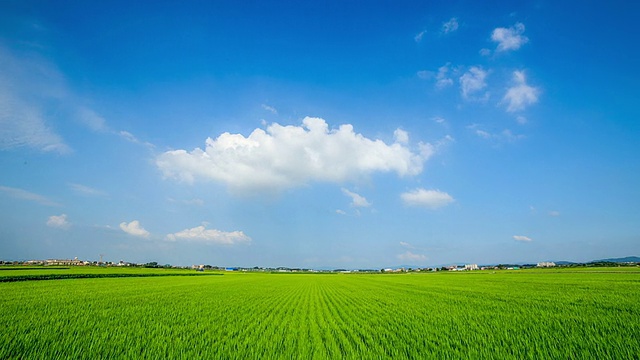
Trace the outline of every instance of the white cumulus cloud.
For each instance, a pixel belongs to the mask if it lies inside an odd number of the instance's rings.
[[[483,89],[487,86],[486,79],[488,75],[488,72],[484,70],[479,66],[473,66],[459,78],[459,82],[461,87],[461,93],[464,99],[473,99],[475,94]],[[486,93],[480,99],[488,97],[488,93]]]
[[[365,197],[362,196],[356,193],[349,191],[348,189],[342,188],[342,193],[351,198],[352,200],[351,206],[354,207],[368,207],[372,204],[368,202]]]
[[[433,145],[420,143],[415,151],[400,142],[389,144],[377,139],[373,140],[355,132],[352,125],[345,124],[331,130],[324,119],[306,117],[300,126],[285,126],[275,123],[264,129],[256,129],[247,137],[240,134],[223,133],[215,139],[207,138],[204,149],[166,151],[157,157],[156,164],[166,177],[191,183],[197,179],[217,181],[225,184],[232,190],[249,192],[263,190],[281,190],[314,182],[338,183],[362,179],[375,172],[395,172],[400,176],[419,174],[423,169],[423,164],[434,152]]]
[[[503,102],[507,103],[507,112],[513,112],[523,110],[528,106],[537,103],[540,91],[538,88],[532,87],[526,84],[526,78],[524,72],[520,71],[515,71],[513,74],[513,78],[514,86],[508,89],[503,99]]]
[[[531,242],[532,240],[532,239],[526,236],[520,235],[514,235],[513,238],[514,240],[522,242]]]
[[[66,213],[58,216],[54,215],[50,216],[45,224],[50,227],[65,229],[68,228],[71,224],[67,221],[67,217]]]
[[[413,253],[410,251],[405,251],[407,252],[397,255],[397,258],[404,261],[423,261],[427,259],[426,255]]]
[[[214,229],[207,229],[202,225],[190,229],[186,229],[179,232],[167,235],[167,240],[172,241],[186,241],[199,242],[211,244],[233,245],[236,244],[247,244],[251,242],[251,238],[240,231],[226,232]]]
[[[449,194],[438,190],[428,190],[420,188],[412,191],[401,194],[401,198],[406,205],[426,207],[432,209],[443,207],[453,202],[455,200]]]
[[[509,28],[498,28],[494,29],[491,36],[491,40],[498,43],[496,50],[499,52],[503,51],[516,50],[520,48],[523,45],[528,42],[528,38],[523,35],[525,28],[524,24],[520,23],[516,23],[515,25]]]
[[[123,222],[119,225],[120,229],[127,233],[128,234],[139,237],[147,237],[151,234],[141,226],[138,220],[134,220],[129,223]]]

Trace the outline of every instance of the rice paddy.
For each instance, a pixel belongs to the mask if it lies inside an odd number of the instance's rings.
[[[612,271],[540,270],[418,274],[298,274],[226,273],[222,276],[168,276],[84,278],[0,283],[0,358],[72,358],[76,359],[123,358],[325,359],[434,358],[515,358],[519,359],[566,358],[628,359],[639,358],[640,348],[640,271]],[[131,269],[126,272],[148,274],[151,270]]]

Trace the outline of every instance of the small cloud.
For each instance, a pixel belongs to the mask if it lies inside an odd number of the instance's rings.
[[[108,130],[105,119],[101,116],[91,109],[84,107],[79,107],[77,110],[77,116],[81,123],[82,123],[90,129],[95,132],[104,132]]]
[[[265,110],[272,113],[272,114],[277,115],[278,113],[278,112],[274,107],[264,104],[262,104],[261,107]]]
[[[420,188],[412,191],[401,194],[401,198],[406,205],[413,206],[417,206],[435,209],[446,206],[454,201],[453,197],[446,193],[438,190],[428,190]]]
[[[347,213],[343,210],[339,209],[338,208],[335,212],[340,215],[347,215]]]
[[[53,201],[44,196],[38,194],[32,193],[22,189],[18,188],[8,187],[4,186],[0,186],[0,191],[5,193],[11,197],[18,199],[31,201],[36,202],[42,205],[49,206],[60,206],[60,204]]]
[[[424,36],[427,32],[425,29],[414,36],[414,41],[417,43],[421,42]]]
[[[73,190],[83,195],[92,196],[106,196],[106,193],[102,191],[84,185],[72,183],[69,183],[68,186]]]
[[[356,193],[350,191],[344,188],[341,188],[342,192],[347,196],[351,197],[352,201],[351,206],[354,207],[367,207],[371,206],[371,203],[370,203],[362,196]]]
[[[178,200],[171,198],[167,198],[168,201],[174,203],[178,203],[191,206],[203,206],[204,204],[204,200],[197,198],[185,200]]]
[[[448,21],[444,23],[443,22],[442,28],[441,30],[443,34],[446,34],[451,33],[457,30],[459,26],[457,19],[456,17],[452,18]]]
[[[525,136],[521,134],[514,134],[511,130],[505,129],[498,133],[494,133],[486,131],[482,129],[477,128],[477,124],[473,127],[467,127],[473,130],[477,136],[488,140],[492,140],[496,142],[514,142],[519,140],[525,138]]]
[[[401,129],[396,129],[394,132],[394,140],[398,143],[403,144],[407,144],[409,141],[409,136],[408,132]]]
[[[423,261],[428,260],[426,256],[422,254],[417,254],[413,253],[410,251],[406,251],[405,253],[397,255],[397,258],[403,261]]]
[[[409,243],[404,241],[400,241],[399,244],[403,247],[412,250],[424,251],[425,249],[420,248],[413,245]]]
[[[144,145],[150,149],[155,147],[154,145],[148,142],[143,142],[139,140],[136,136],[129,132],[124,130],[118,132],[118,135],[122,138],[132,143]]]
[[[251,238],[246,235],[241,231],[226,232],[214,229],[207,229],[202,225],[190,229],[186,229],[179,232],[167,235],[167,240],[175,242],[179,241],[198,242],[210,244],[231,245],[247,243],[245,244],[251,243]]]
[[[443,124],[446,123],[446,119],[445,119],[441,117],[437,116],[432,118],[433,121],[439,124]]]
[[[526,84],[526,80],[524,72],[520,71],[514,71],[513,76],[514,86],[508,89],[502,101],[507,103],[507,112],[513,112],[523,110],[528,106],[537,102],[540,91],[539,89],[530,86]]]
[[[141,226],[138,220],[134,220],[129,223],[123,222],[119,225],[120,229],[129,234],[134,236],[147,238],[150,234],[150,233]]]
[[[475,132],[478,136],[483,138],[488,139],[492,137],[493,137],[493,135],[483,130],[477,129]]]
[[[482,56],[490,56],[491,54],[491,50],[486,48],[484,48],[480,50],[479,53]]]
[[[553,217],[557,217],[560,216],[560,213],[561,212],[553,210],[555,211],[549,211],[548,215]]]
[[[435,73],[431,71],[426,70],[422,70],[417,72],[417,76],[421,79],[426,80],[428,80],[434,77],[435,75]]]
[[[528,123],[528,119],[526,117],[522,116],[517,116],[516,121],[518,124],[523,125],[527,124]]]
[[[67,217],[66,213],[61,215],[57,216],[54,215],[49,217],[46,223],[47,226],[55,228],[66,229],[70,227],[70,223],[67,221]]]
[[[520,23],[516,23],[515,25],[509,28],[498,28],[494,29],[491,36],[491,40],[499,44],[497,45],[496,51],[500,52],[519,49],[523,45],[527,43],[529,39],[523,35],[525,28],[524,24]]]
[[[513,134],[510,129],[505,129],[500,133],[500,137],[508,142],[514,142],[521,139],[525,138],[525,136],[521,134]]]
[[[450,72],[450,63],[447,63],[439,68],[437,73],[435,77],[436,77],[436,88],[441,89],[453,85],[453,79],[452,79],[448,77],[448,73]]]
[[[484,70],[479,66],[473,66],[465,73],[459,78],[460,88],[461,86],[461,94],[464,99],[473,100],[486,100],[489,96],[488,92],[479,98],[474,96],[474,95],[482,90],[487,87],[486,79],[488,75],[488,72]]]
[[[533,241],[532,239],[526,236],[518,235],[514,235],[513,238],[514,240],[522,242],[529,242]]]

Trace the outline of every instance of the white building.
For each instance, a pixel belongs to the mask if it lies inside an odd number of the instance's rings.
[[[537,267],[554,267],[557,265],[553,262],[539,262],[538,264],[537,262]]]
[[[464,266],[464,270],[478,270],[479,268],[477,264],[465,264]]]

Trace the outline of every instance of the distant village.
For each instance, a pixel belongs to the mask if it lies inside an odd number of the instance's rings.
[[[76,257],[72,259],[54,259],[19,261],[0,261],[0,265],[23,266],[37,267],[42,266],[86,266],[119,267],[161,268],[184,269],[191,269],[197,271],[230,271],[253,272],[321,272],[344,273],[396,273],[419,272],[456,271],[510,270],[516,270],[532,268],[579,267],[636,266],[640,266],[640,261],[597,261],[585,263],[562,262],[558,263],[546,261],[533,264],[507,264],[489,265],[467,264],[461,265],[455,264],[447,266],[431,267],[400,267],[376,269],[345,269],[341,268],[329,269],[296,268],[284,267],[232,267],[216,266],[200,264],[188,266],[175,266],[168,264],[163,265],[156,262],[140,263],[127,262],[122,260],[118,262],[104,261],[93,261],[81,260]]]

